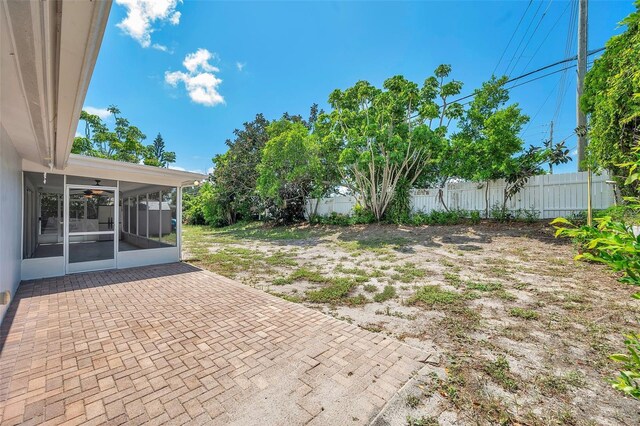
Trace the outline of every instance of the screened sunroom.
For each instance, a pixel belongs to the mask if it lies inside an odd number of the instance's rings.
[[[183,186],[192,186],[205,177],[200,174],[73,155],[64,173],[50,172],[36,164],[23,163],[23,205],[22,280],[63,275],[71,273],[149,265],[179,261],[181,256],[181,195]]]

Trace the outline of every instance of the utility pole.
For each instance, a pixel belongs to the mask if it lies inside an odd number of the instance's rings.
[[[585,153],[587,141],[586,134],[586,124],[587,126],[586,116],[582,111],[580,107],[580,103],[584,90],[584,81],[587,68],[587,51],[588,37],[587,33],[588,9],[588,0],[579,0],[578,37],[577,68],[577,85],[576,108],[576,118],[578,141],[577,147],[578,161],[578,171],[584,171],[583,163],[585,159]]]
[[[549,149],[553,149],[553,136],[554,124],[553,119],[550,123],[550,132],[548,146]],[[550,161],[549,166],[550,174],[553,174],[553,165]]]

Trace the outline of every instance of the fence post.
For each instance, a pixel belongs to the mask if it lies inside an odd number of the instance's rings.
[[[544,193],[544,180],[545,176],[544,175],[540,175],[538,176],[539,182],[539,201],[540,205],[539,207],[540,219],[544,219],[545,208],[544,207],[545,200]]]

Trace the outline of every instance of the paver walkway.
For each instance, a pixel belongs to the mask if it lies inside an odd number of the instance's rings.
[[[272,425],[297,424],[338,425],[367,424],[415,371],[422,367],[426,354],[394,340],[370,332],[184,263],[160,266],[91,273],[22,283],[0,331],[0,424],[9,425],[18,423],[127,424],[249,424]]]

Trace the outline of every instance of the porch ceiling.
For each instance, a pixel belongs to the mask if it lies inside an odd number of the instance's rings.
[[[195,181],[200,181],[208,177],[204,174],[123,162],[71,154],[66,167],[63,171],[55,170],[51,173],[63,173],[68,175],[81,176],[91,179],[109,179],[149,185],[180,186],[188,186],[193,185]],[[40,164],[23,159],[22,170],[42,173],[49,172],[48,168]]]
[[[13,1],[0,3],[0,56],[1,94],[0,121],[21,157],[30,161],[55,168],[63,168],[69,156],[80,113],[106,25],[111,4],[111,0],[84,2],[43,0],[39,1]]]

